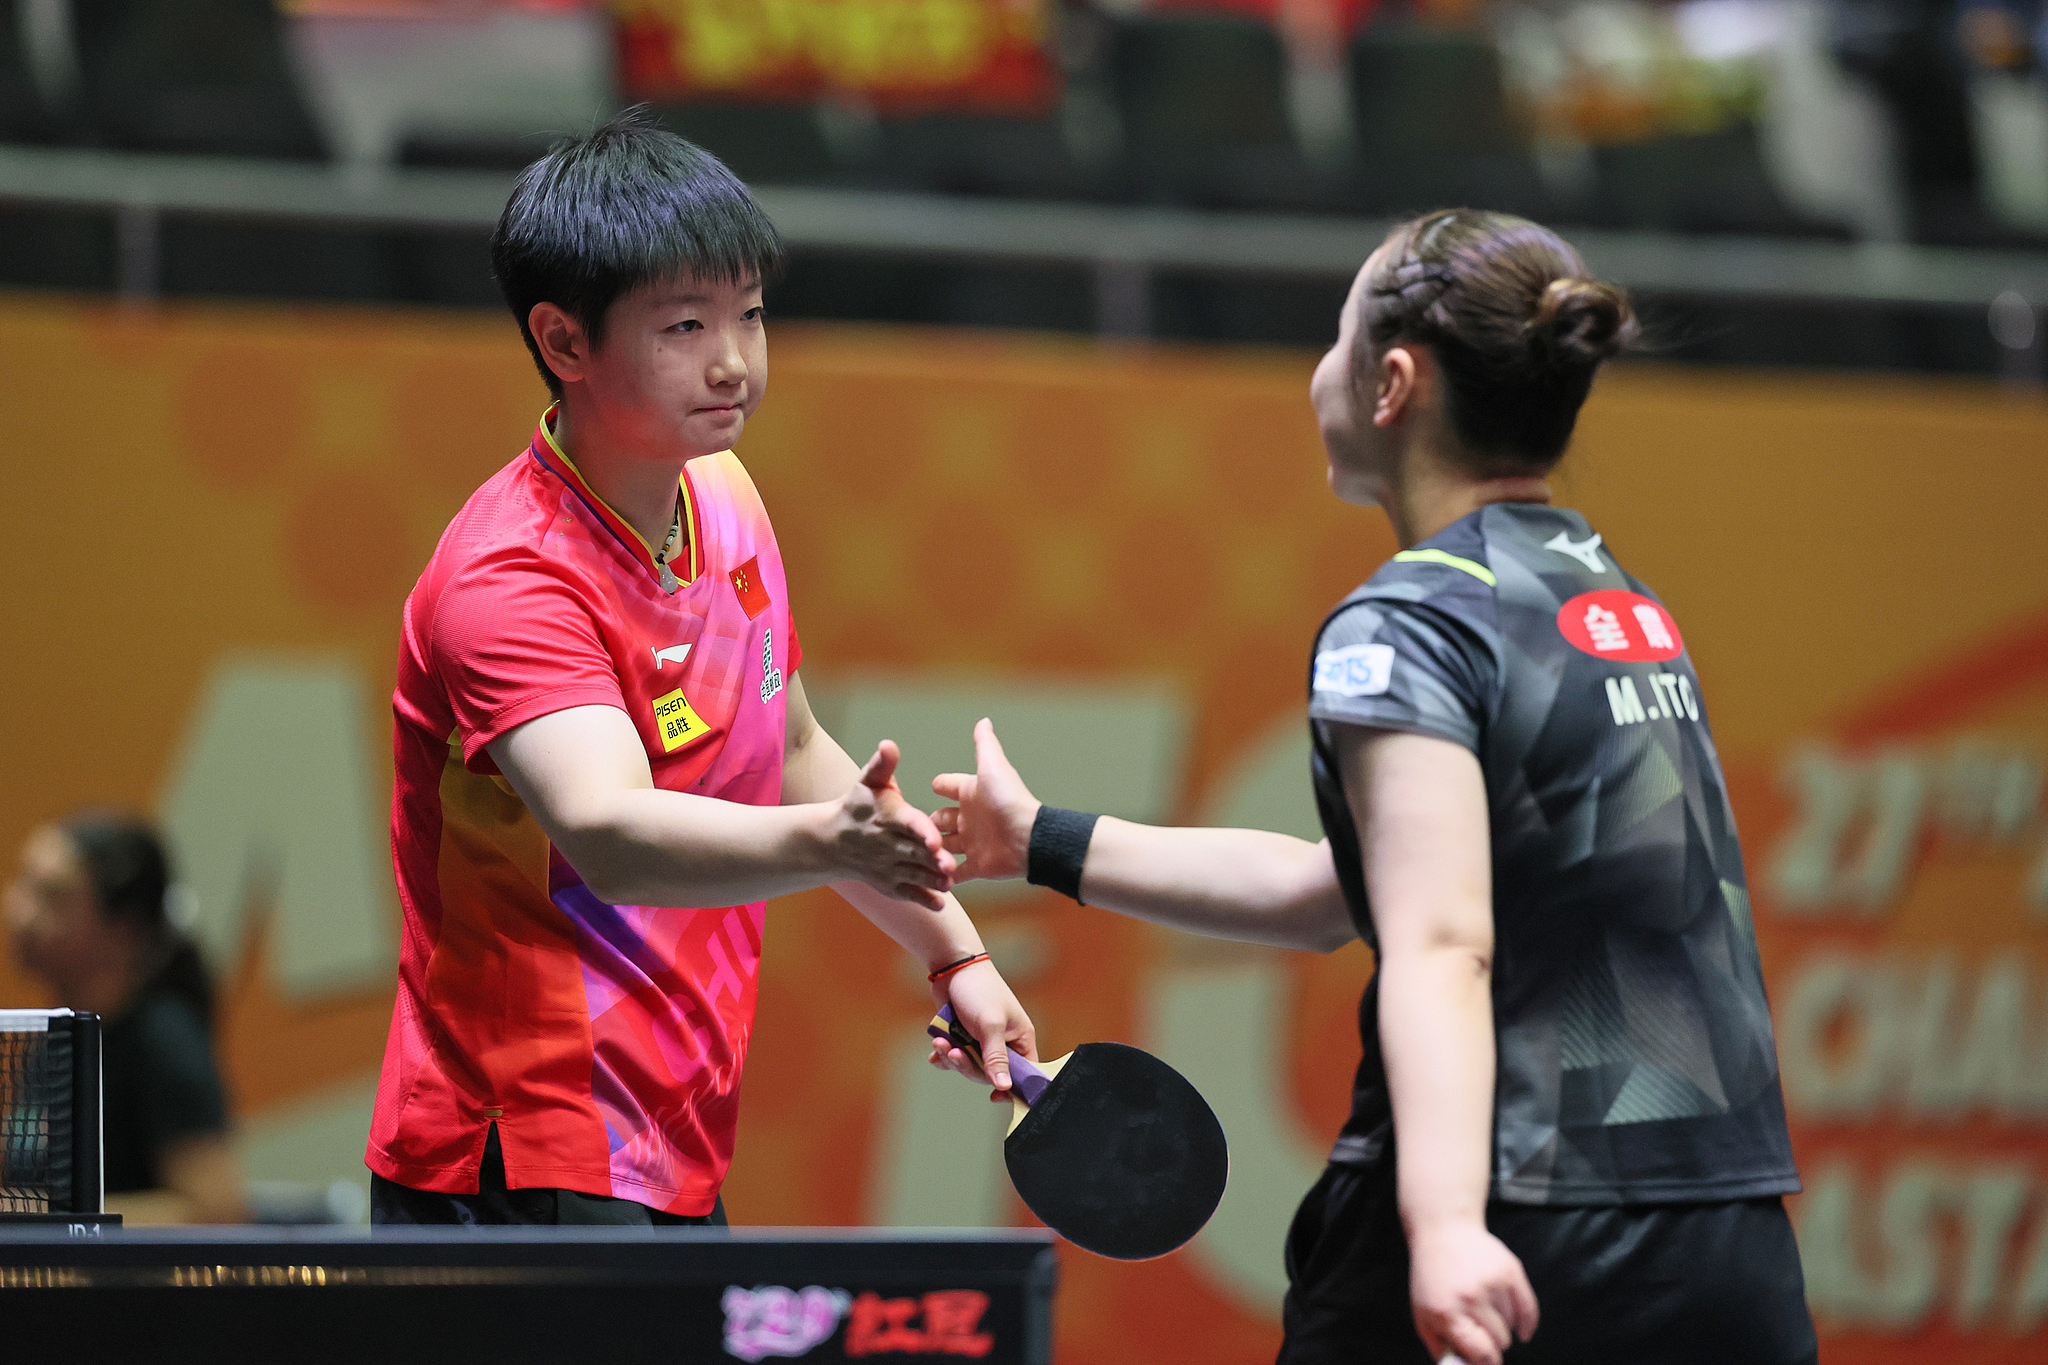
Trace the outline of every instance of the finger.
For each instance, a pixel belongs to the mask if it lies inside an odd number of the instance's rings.
[[[1481,1297],[1470,1304],[1465,1313],[1487,1334],[1499,1351],[1504,1351],[1512,1343],[1512,1335],[1505,1317],[1497,1308],[1490,1295]]]
[[[894,870],[896,877],[904,883],[928,888],[939,893],[951,889],[952,877],[935,869],[918,863],[905,862],[898,864]]]
[[[903,838],[896,843],[895,852],[899,861],[906,865],[921,867],[929,871],[949,874],[956,863],[954,856],[945,849],[943,839],[930,844]]]
[[[889,802],[884,811],[884,817],[894,832],[917,841],[936,854],[942,846],[939,831],[929,815],[897,797]]]
[[[977,778],[996,772],[1010,771],[1010,765],[990,719],[984,718],[977,723],[974,731],[977,771]]]
[[[961,813],[958,807],[945,807],[932,814],[932,820],[942,835],[955,835],[963,832]]]
[[[932,784],[934,793],[948,800],[963,803],[972,799],[975,790],[976,778],[968,774],[949,773],[936,776]]]
[[[859,782],[877,792],[884,790],[893,782],[896,768],[900,760],[900,751],[894,741],[885,739],[879,743],[875,752],[861,773]]]
[[[1524,1268],[1517,1263],[1515,1275],[1508,1287],[1513,1311],[1508,1316],[1520,1340],[1526,1341],[1533,1337],[1539,1324],[1540,1316],[1538,1302]]]
[[[1461,1316],[1452,1320],[1446,1332],[1446,1342],[1465,1365],[1502,1365],[1502,1351],[1487,1332],[1475,1323]]]
[[[964,1077],[986,1084],[988,1079],[969,1053],[961,1049],[952,1048],[948,1050],[946,1066]]]
[[[940,892],[926,887],[904,883],[899,883],[887,890],[898,899],[915,904],[930,911],[938,912],[947,909],[947,902]]]
[[[1005,1039],[1002,1028],[997,1028],[981,1037],[983,1058],[982,1067],[990,1082],[999,1091],[1007,1091],[1012,1085]]]

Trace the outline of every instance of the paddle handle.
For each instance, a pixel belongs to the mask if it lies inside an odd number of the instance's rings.
[[[1007,1053],[1012,1082],[1012,1094],[1028,1106],[1036,1102],[1052,1078],[1022,1053],[1012,1049]],[[982,1058],[980,1045],[960,1024],[952,1006],[944,1005],[928,1026],[927,1033],[934,1038],[948,1040],[966,1052],[980,1065]]]

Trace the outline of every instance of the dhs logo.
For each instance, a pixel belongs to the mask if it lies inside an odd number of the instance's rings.
[[[1384,694],[1390,687],[1395,650],[1389,644],[1361,644],[1318,653],[1315,660],[1313,688],[1316,692],[1355,697]]]

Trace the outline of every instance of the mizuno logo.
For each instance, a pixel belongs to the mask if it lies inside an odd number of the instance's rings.
[[[1567,532],[1561,532],[1545,543],[1544,548],[1573,557],[1588,567],[1593,573],[1605,573],[1609,567],[1599,552],[1602,542],[1602,536],[1596,532],[1583,542],[1572,542]]]
[[[658,670],[664,667],[666,662],[674,662],[681,666],[693,646],[686,643],[664,649],[651,649]]]

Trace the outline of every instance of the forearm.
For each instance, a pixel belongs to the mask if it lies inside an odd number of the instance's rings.
[[[946,894],[944,910],[935,911],[892,897],[865,882],[842,881],[833,883],[833,889],[900,946],[932,971],[984,951],[984,946],[976,928],[955,897]]]
[[[647,787],[611,793],[592,809],[577,812],[574,824],[557,834],[565,856],[598,896],[614,904],[705,906],[744,904],[826,885],[838,877],[820,832],[830,811],[817,804],[761,807]]]
[[[1151,826],[1105,817],[1097,821],[1082,871],[1082,893],[1088,904],[1196,934],[1286,948],[1331,951],[1356,937],[1336,879],[1329,847],[1266,831],[1243,829],[1199,829]]]
[[[1384,954],[1379,967],[1379,1033],[1395,1124],[1399,1206],[1411,1240],[1419,1228],[1454,1220],[1482,1220],[1489,1190],[1496,1061],[1487,956],[1470,946],[1447,943]]]

